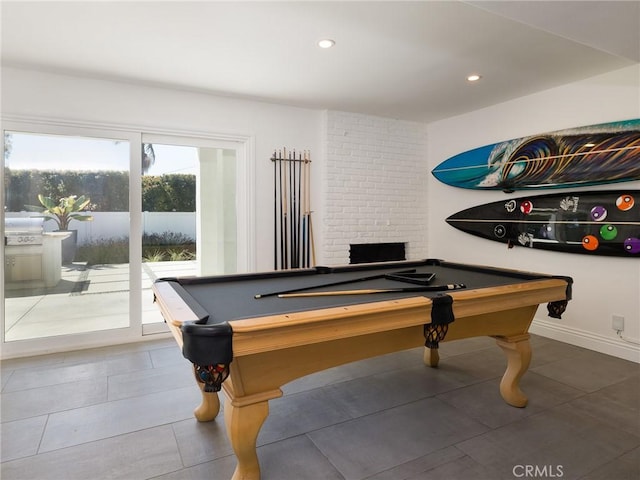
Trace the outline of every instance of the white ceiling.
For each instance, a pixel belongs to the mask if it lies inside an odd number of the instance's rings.
[[[640,1],[458,1],[368,2],[352,1],[230,2],[208,1],[43,2],[3,0],[1,5],[3,65],[185,89],[305,107],[349,111],[394,118],[428,122],[467,112],[640,62]],[[333,49],[320,50],[315,43],[325,36],[337,41]],[[482,81],[469,85],[464,78],[475,71],[483,76]]]

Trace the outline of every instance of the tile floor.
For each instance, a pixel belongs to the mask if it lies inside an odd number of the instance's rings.
[[[531,401],[525,409],[510,408],[499,397],[498,385],[505,363],[502,352],[486,337],[441,344],[441,365],[436,370],[422,365],[420,348],[338,367],[287,384],[284,397],[270,402],[270,414],[257,441],[263,480],[385,479],[495,480],[529,478],[552,478],[594,480],[640,479],[640,365],[540,337],[532,337],[534,362],[520,384]],[[0,477],[4,480],[74,480],[97,479],[228,480],[236,464],[220,416],[213,422],[200,424],[191,415],[200,398],[189,367],[171,338],[150,342],[5,361],[2,366]]]

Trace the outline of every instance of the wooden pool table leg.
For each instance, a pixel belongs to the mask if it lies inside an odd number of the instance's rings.
[[[235,406],[228,396],[225,400],[224,415],[228,437],[237,459],[237,465],[231,480],[260,480],[260,469],[256,449],[256,442],[259,431],[269,412],[267,400],[240,406]]]
[[[525,407],[527,403],[527,398],[521,390],[519,386],[519,380],[528,368],[531,360],[531,349],[529,341],[529,333],[520,335],[507,337],[494,337],[498,346],[502,349],[507,358],[507,367],[500,384],[500,392],[504,400],[509,404],[516,407]]]
[[[439,362],[439,353],[437,348],[433,348],[425,347],[423,354],[423,360],[426,365],[433,367],[437,367]]]
[[[204,392],[204,383],[196,380],[196,382],[201,391],[202,397],[202,402],[194,411],[194,415],[197,420],[201,422],[206,422],[214,420],[218,414],[220,409],[220,404],[217,392]],[[195,373],[195,366],[194,368],[194,375]]]

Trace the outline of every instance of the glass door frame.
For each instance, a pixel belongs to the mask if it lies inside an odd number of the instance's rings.
[[[0,268],[0,353],[1,359],[142,341],[145,335],[142,324],[142,280],[141,276],[142,262],[142,229],[141,168],[143,138],[196,142],[214,147],[235,149],[238,163],[237,195],[238,225],[238,272],[254,271],[256,265],[255,214],[255,173],[254,137],[246,135],[213,134],[200,132],[155,130],[149,128],[112,125],[102,125],[60,120],[22,118],[16,119],[4,117],[0,128],[3,136],[0,175],[0,184],[5,185],[4,133],[8,131],[47,135],[60,135],[110,139],[129,142],[129,207],[130,225],[129,258],[129,326],[124,328],[8,342],[5,341],[5,296],[4,273],[5,252],[2,248]],[[4,195],[0,195],[0,227],[4,235]],[[155,333],[153,328],[147,333]]]
[[[235,273],[242,273],[255,271],[256,261],[254,208],[255,202],[255,180],[253,160],[253,144],[250,137],[211,136],[153,132],[145,131],[140,138],[143,144],[152,144],[232,150],[235,150],[236,172],[236,192],[237,230],[236,245],[237,249],[236,264],[237,268]],[[167,325],[156,323],[142,323],[142,329],[143,335],[169,332]]]

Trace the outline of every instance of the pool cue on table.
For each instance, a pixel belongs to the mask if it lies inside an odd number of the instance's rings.
[[[279,298],[312,297],[323,296],[357,295],[391,293],[414,292],[428,292],[454,290],[466,288],[466,285],[462,284],[449,284],[447,285],[416,287],[393,288],[383,289],[369,289],[333,291],[309,292],[278,294]]]
[[[262,294],[257,294],[253,297],[257,299],[273,296],[277,296],[283,294],[287,294],[305,291],[317,288],[334,287],[332,286],[345,285],[351,283],[355,283],[364,281],[380,279],[386,277],[390,273],[386,273],[382,274],[379,274],[334,282],[317,285],[308,286]],[[404,274],[415,273],[417,269],[410,269],[392,273],[392,275],[400,275]]]

